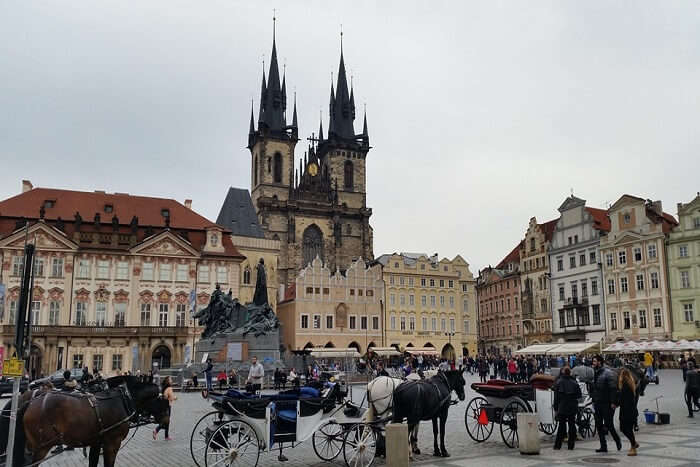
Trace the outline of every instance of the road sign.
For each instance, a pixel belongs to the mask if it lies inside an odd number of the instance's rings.
[[[19,377],[23,376],[24,372],[24,361],[16,358],[12,358],[8,360],[4,360],[4,365],[3,372],[4,376],[14,376]]]

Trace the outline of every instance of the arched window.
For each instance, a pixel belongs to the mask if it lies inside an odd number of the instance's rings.
[[[282,157],[280,153],[276,153],[274,156],[274,182],[277,183],[281,183],[282,181]]]
[[[271,157],[268,157],[267,160],[267,172],[270,173],[271,173]]]
[[[303,262],[302,267],[304,267],[313,261],[317,256],[323,261],[323,238],[321,230],[314,224],[306,228],[303,234],[302,249],[303,247]]]
[[[243,274],[243,283],[246,284],[250,284],[251,282],[251,270],[249,266],[246,266],[246,267]]]
[[[256,185],[257,185],[258,181],[258,160],[257,155],[254,159],[253,176],[253,184]]]
[[[352,190],[354,185],[353,180],[354,169],[353,168],[353,164],[350,160],[346,160],[344,167],[344,188],[347,190]]]

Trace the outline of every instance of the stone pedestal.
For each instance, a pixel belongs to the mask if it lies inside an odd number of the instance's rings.
[[[266,369],[271,368],[280,361],[280,335],[278,329],[263,336],[256,337],[250,333],[244,337],[239,333],[224,333],[208,338],[201,339],[195,346],[194,363],[200,365],[206,353],[211,359],[217,370],[227,364],[237,367],[254,356],[264,365]],[[230,343],[242,344],[240,355],[233,359],[227,359],[228,349]]]
[[[517,414],[517,422],[518,446],[521,454],[534,455],[541,453],[540,452],[539,418],[537,413],[525,413],[521,412]]]

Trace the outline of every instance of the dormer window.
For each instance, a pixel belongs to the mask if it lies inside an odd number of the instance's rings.
[[[44,208],[47,209],[53,208],[55,205],[55,200],[45,200],[44,204]]]
[[[623,217],[624,221],[625,224],[629,224],[631,221],[631,217],[629,213],[625,213]]]
[[[104,212],[107,213],[112,213],[114,209],[112,204],[105,204],[104,208]]]
[[[216,247],[218,244],[218,237],[214,232],[212,235],[211,233],[210,240],[211,246]]]
[[[169,209],[162,209],[161,212],[162,217],[167,218],[171,217],[170,216],[170,212]]]

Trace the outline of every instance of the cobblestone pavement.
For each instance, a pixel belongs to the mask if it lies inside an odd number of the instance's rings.
[[[663,395],[659,402],[661,410],[671,414],[671,426],[649,426],[642,423],[638,438],[641,445],[638,458],[626,457],[626,451],[613,451],[604,455],[593,452],[598,446],[597,440],[589,440],[577,443],[576,451],[552,451],[552,437],[542,435],[542,450],[540,456],[521,456],[518,451],[507,448],[502,441],[496,424],[489,440],[480,444],[473,442],[467,434],[464,424],[464,413],[467,402],[476,394],[468,388],[466,400],[451,408],[447,426],[446,445],[452,457],[438,460],[432,456],[432,433],[430,422],[422,424],[419,445],[424,454],[418,455],[415,463],[425,466],[438,465],[447,467],[487,465],[491,467],[504,466],[544,466],[557,464],[578,465],[591,465],[598,463],[624,465],[642,464],[652,466],[679,466],[700,465],[700,429],[697,419],[688,419],[682,396],[683,385],[680,370],[661,370],[661,385],[649,385],[646,396],[640,400],[639,409],[655,408],[652,398]],[[192,428],[198,419],[210,409],[207,403],[196,393],[180,394],[173,411],[172,432],[173,441],[164,441],[162,431],[159,441],[152,440],[151,428],[146,427],[140,428],[133,439],[120,452],[117,458],[117,466],[194,466],[189,451],[189,439]],[[319,466],[329,465],[318,460],[309,441],[284,452],[290,460],[283,464],[277,461],[277,453],[261,453],[260,465],[278,464],[286,467]],[[65,452],[41,465],[60,467],[86,466],[87,462],[79,451]],[[356,400],[362,396],[362,387],[357,385],[354,394]],[[479,379],[467,374],[467,386]],[[628,445],[624,440],[623,444],[626,450]],[[341,460],[334,465],[343,465]]]

